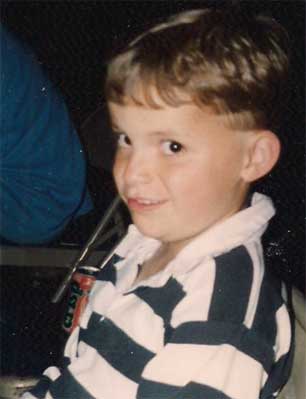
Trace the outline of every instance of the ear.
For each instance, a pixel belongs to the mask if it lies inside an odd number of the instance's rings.
[[[251,183],[266,175],[273,169],[279,158],[281,147],[278,137],[271,131],[259,130],[261,131],[250,132],[250,136],[247,141],[246,157],[244,166],[241,172],[241,176],[245,182]]]

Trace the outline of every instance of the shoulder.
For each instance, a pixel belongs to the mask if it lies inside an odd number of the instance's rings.
[[[2,70],[1,77],[2,84],[9,84],[14,85],[15,82],[14,90],[18,90],[17,82],[18,80],[19,86],[22,82],[27,83],[27,78],[33,80],[31,75],[35,73],[41,74],[39,64],[36,59],[35,55],[31,48],[26,43],[21,40],[13,33],[8,30],[1,24],[1,66]],[[36,75],[34,81],[39,80]]]
[[[206,257],[197,263],[184,274],[179,275],[177,279],[180,283],[185,294],[175,313],[178,319],[187,320],[189,316],[197,320],[211,320],[234,323],[243,323],[254,283],[254,260],[245,246],[240,246],[230,251],[216,257]],[[177,324],[178,320],[173,323]]]
[[[283,305],[280,281],[264,266],[261,246],[257,243],[244,246],[239,246],[226,253],[220,255],[214,258],[205,258],[185,274],[177,277],[185,295],[175,310],[172,321],[174,325],[178,325],[182,322],[192,320],[211,321],[225,323],[244,325],[248,328],[257,328],[257,324],[274,324],[277,312]]]

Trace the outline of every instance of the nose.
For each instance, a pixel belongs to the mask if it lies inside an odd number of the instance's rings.
[[[124,164],[123,177],[126,185],[129,186],[136,184],[145,184],[150,182],[152,178],[153,164],[148,156],[145,152],[139,151],[135,151],[125,160]]]

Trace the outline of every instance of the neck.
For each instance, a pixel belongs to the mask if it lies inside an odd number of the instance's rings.
[[[136,279],[136,282],[143,280],[163,270],[186,244],[172,243],[163,243],[160,248],[156,251],[154,255],[142,264],[140,271]]]

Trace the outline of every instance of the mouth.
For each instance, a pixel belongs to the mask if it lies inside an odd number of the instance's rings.
[[[159,200],[143,198],[128,198],[127,201],[128,208],[132,211],[147,211],[156,209],[162,205],[167,201],[163,200]]]

